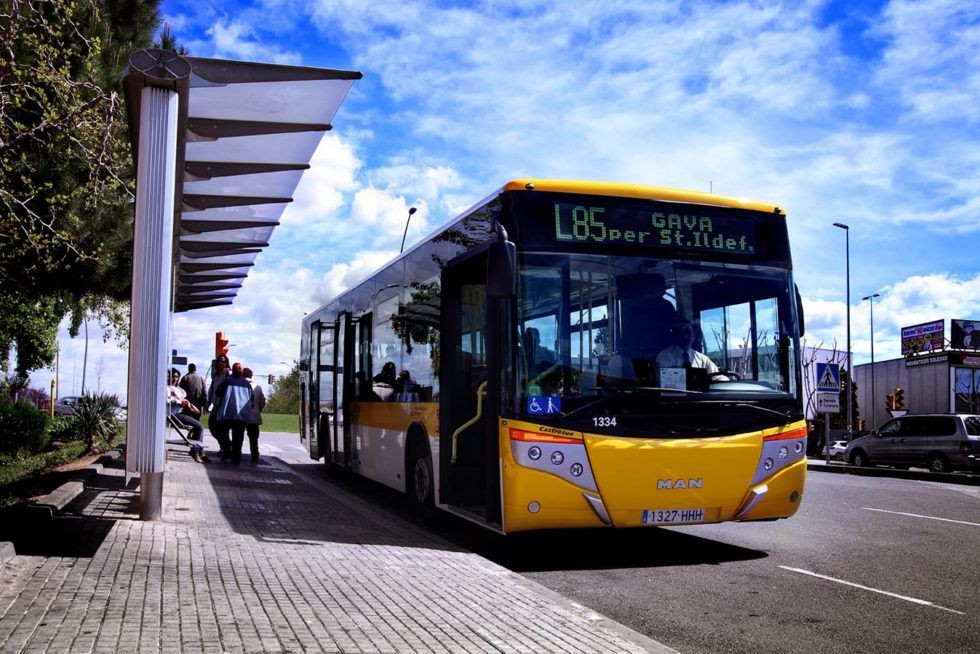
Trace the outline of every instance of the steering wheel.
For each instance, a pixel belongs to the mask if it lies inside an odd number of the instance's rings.
[[[720,371],[709,373],[708,374],[709,383],[714,377],[725,377],[729,380],[734,380],[736,381],[741,380],[741,374],[731,371],[718,370]]]

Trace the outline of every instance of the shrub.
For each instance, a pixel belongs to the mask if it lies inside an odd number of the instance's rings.
[[[12,455],[31,454],[42,450],[50,444],[50,437],[47,432],[48,415],[25,402],[0,402],[0,451]]]
[[[117,433],[119,429],[116,416],[120,403],[116,395],[104,394],[87,394],[80,398],[76,405],[73,421],[77,434],[85,441],[88,451],[94,451],[96,440],[111,440]]]
[[[58,416],[51,420],[48,426],[48,435],[52,441],[68,442],[79,439],[78,428],[73,415]]]

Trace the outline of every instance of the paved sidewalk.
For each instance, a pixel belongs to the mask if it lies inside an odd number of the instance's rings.
[[[0,572],[0,652],[443,652],[613,652],[672,651],[483,558],[462,550],[331,484],[298,474],[276,459],[265,458],[261,464],[192,463],[183,447],[169,450],[162,520],[150,523],[137,520],[137,490],[124,487],[121,469],[106,468],[73,506],[74,515],[15,525],[17,554]]]

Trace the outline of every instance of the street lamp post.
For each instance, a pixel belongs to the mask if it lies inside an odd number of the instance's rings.
[[[871,394],[872,424],[873,429],[877,428],[876,414],[877,398],[875,383],[874,348],[873,306],[874,298],[880,297],[880,294],[876,293],[863,297],[862,301],[869,301],[870,311],[871,348],[871,383],[872,387]]]
[[[847,425],[846,430],[848,442],[853,438],[853,404],[852,400],[853,392],[852,385],[854,381],[852,367],[850,300],[849,254],[849,226],[842,223],[834,223],[833,225],[845,231],[846,286],[846,331],[847,365],[848,385],[846,398],[847,408]]]
[[[403,250],[406,236],[407,236],[407,231],[409,224],[411,216],[417,211],[416,207],[410,207],[408,212],[408,216],[407,216],[405,229],[403,235],[403,239],[401,243],[400,254]]]

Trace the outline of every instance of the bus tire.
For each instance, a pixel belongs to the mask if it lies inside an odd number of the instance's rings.
[[[411,504],[415,507],[421,509],[428,509],[434,506],[433,475],[431,453],[426,443],[416,434],[411,434],[406,466],[406,493]]]

